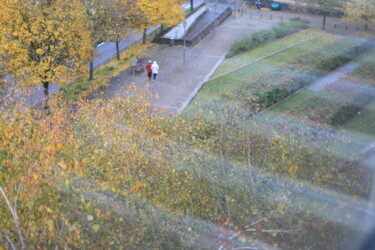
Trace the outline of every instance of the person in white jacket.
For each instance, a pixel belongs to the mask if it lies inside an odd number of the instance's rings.
[[[159,71],[159,66],[156,61],[154,61],[151,67],[151,68],[153,75],[153,81],[156,81]]]

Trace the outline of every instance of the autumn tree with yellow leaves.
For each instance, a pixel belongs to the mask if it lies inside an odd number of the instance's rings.
[[[375,1],[373,0],[354,0],[352,1],[347,3],[345,7],[346,7],[346,15],[345,19],[349,21],[363,23],[365,26],[365,30],[367,30],[369,25],[375,23]]]
[[[92,58],[91,36],[90,31],[87,26],[83,7],[78,0],[67,1],[61,0],[45,0],[37,1],[15,0],[3,1],[0,11],[0,54],[11,60],[1,61],[0,63],[5,65],[7,70],[6,74],[11,74],[15,83],[20,86],[25,87],[43,85],[45,99],[46,101],[49,93],[49,84],[53,83],[63,86],[81,76],[86,69],[86,62]]]
[[[117,60],[120,60],[120,55],[119,44],[120,40],[136,31],[142,27],[141,21],[142,17],[142,12],[138,6],[137,1],[129,0],[111,0],[107,1],[108,7],[110,11],[108,11],[109,14],[107,18],[109,21],[109,28],[108,32],[109,40],[116,42],[116,52]]]
[[[160,24],[168,26],[172,26],[177,24],[182,21],[184,17],[182,8],[183,0],[164,0],[156,1],[142,0],[138,0],[138,4],[143,13],[143,17],[142,22],[144,30],[143,39],[143,43],[145,43],[146,31],[149,26],[154,26]]]
[[[111,11],[110,6],[111,6],[109,2],[102,0],[81,0],[84,7],[83,13],[85,14],[86,21],[88,24],[91,36],[91,42],[87,45],[91,46],[92,50],[91,58],[89,62],[89,80],[94,80],[94,65],[93,61],[94,57],[94,52],[98,45],[109,40],[111,26],[110,28],[111,23],[110,12]]]

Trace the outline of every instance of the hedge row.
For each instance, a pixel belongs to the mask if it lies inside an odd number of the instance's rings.
[[[349,77],[350,80],[360,84],[366,84],[370,85],[375,86],[375,62],[366,62],[364,63],[352,72]]]
[[[348,84],[337,82],[326,86],[324,90],[306,100],[300,105],[291,108],[287,113],[300,118],[309,120],[316,123],[327,124],[335,126],[342,125],[352,117],[364,106],[373,99],[373,95],[368,94],[372,92],[365,87],[353,87],[352,84]]]
[[[293,18],[288,20],[290,21],[280,23],[276,26],[269,30],[263,30],[255,33],[251,36],[235,42],[232,45],[226,56],[227,58],[232,57],[238,54],[248,51],[286,36],[297,32],[301,30],[309,27],[309,21],[303,20],[299,18]]]
[[[267,73],[258,74],[242,85],[237,94],[238,97],[244,99],[249,94],[256,96],[255,101],[262,109],[266,108],[282,100],[296,91],[318,79],[321,75],[338,68],[367,50],[366,39],[350,38],[344,38],[332,44],[323,47],[306,55],[301,56],[297,58],[289,64],[275,69]]]
[[[348,37],[335,41],[335,42],[324,47],[323,49],[314,51],[307,55],[301,56],[296,60],[292,62],[291,68],[300,68],[305,66],[303,65],[309,65],[309,68],[314,71],[320,73],[329,72],[336,69],[371,48],[371,43],[364,38]]]

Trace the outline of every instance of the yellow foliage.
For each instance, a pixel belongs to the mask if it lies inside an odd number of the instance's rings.
[[[100,226],[98,224],[94,224],[92,227],[92,228],[96,233],[100,228]]]
[[[53,83],[63,86],[82,75],[87,69],[86,63],[92,56],[91,37],[90,32],[86,24],[83,8],[79,0],[66,1],[62,0],[45,1],[9,0],[7,4],[3,4],[0,10],[0,55],[11,58],[11,60],[1,61],[0,64],[6,64],[7,73],[13,74],[15,83],[24,86],[32,86],[39,85],[43,83]]]
[[[365,24],[365,29],[367,29],[368,25],[373,24],[375,23],[375,1],[373,0],[351,0],[353,1],[347,3],[346,6],[346,15],[345,19],[348,21],[357,22]]]
[[[155,1],[145,0],[138,0],[138,4],[141,10],[143,11],[145,28],[148,28],[149,24],[153,26],[159,24],[163,24],[167,26],[171,26],[177,24],[183,20],[183,11],[181,5],[186,1],[180,0],[159,0]]]

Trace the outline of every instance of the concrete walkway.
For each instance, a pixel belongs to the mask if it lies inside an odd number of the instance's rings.
[[[360,63],[355,62],[351,62],[341,67],[335,71],[326,76],[312,84],[308,89],[310,90],[317,91],[324,89],[324,87],[331,83],[333,83],[335,82],[345,75],[353,71],[361,65]]]

